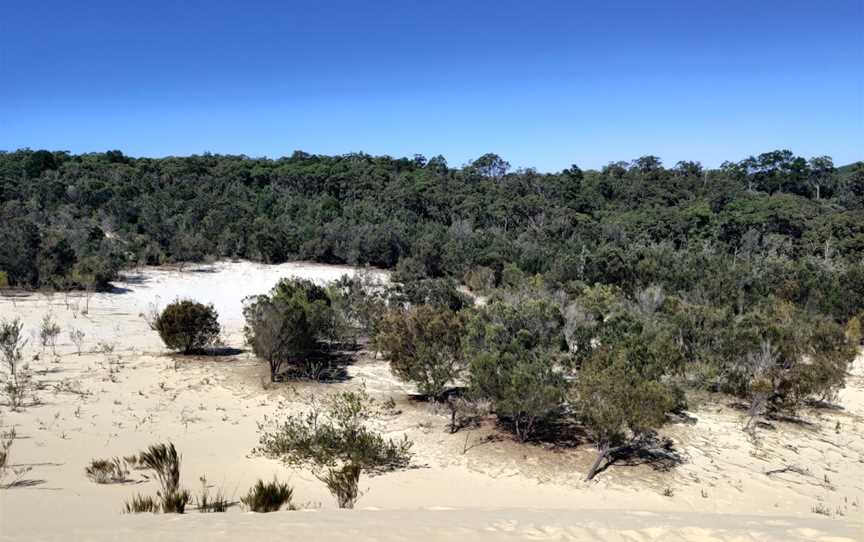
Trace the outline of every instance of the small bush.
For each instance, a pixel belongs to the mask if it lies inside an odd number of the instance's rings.
[[[53,317],[49,312],[43,319],[40,325],[40,340],[43,350],[48,347],[51,347],[52,353],[56,355],[56,341],[62,330],[53,318]]]
[[[256,483],[249,491],[246,496],[241,497],[241,502],[251,511],[264,513],[278,511],[287,503],[291,508],[291,500],[293,496],[293,489],[286,483],[280,483],[275,477],[272,482],[266,483],[259,479]]]
[[[80,356],[82,352],[82,348],[85,336],[85,334],[82,330],[74,328],[70,328],[69,332],[68,332],[70,340],[75,346],[77,351],[78,356]]]
[[[124,509],[124,513],[130,514],[131,513],[143,513],[148,512],[157,514],[160,508],[156,500],[152,497],[138,494],[133,497],[130,501],[126,501]]]
[[[121,483],[128,480],[129,469],[125,462],[117,457],[111,459],[94,459],[85,469],[86,476],[92,481],[98,484]]]
[[[194,353],[214,344],[218,339],[221,328],[218,322],[218,314],[212,304],[206,305],[190,300],[178,300],[167,306],[161,313],[154,317],[151,326],[154,330],[158,332],[165,345],[170,349],[186,354]]]
[[[4,381],[0,390],[6,397],[8,403],[12,410],[17,410],[24,405],[29,395],[31,403],[37,399],[33,395],[35,385],[29,366],[23,359],[23,349],[27,342],[23,335],[23,325],[19,318],[11,321],[0,320],[0,354],[6,374],[0,376]]]

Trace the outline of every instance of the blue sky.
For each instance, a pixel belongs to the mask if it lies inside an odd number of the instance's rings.
[[[3,0],[0,19],[0,149],[45,148],[83,152],[119,149],[134,156],[160,156],[212,152],[277,157],[296,151],[331,154],[359,151],[397,156],[443,154],[454,167],[487,152],[496,152],[516,166],[555,172],[574,163],[586,168],[654,153],[670,165],[681,159],[701,160],[707,167],[779,147],[807,156],[829,154],[841,165],[864,157],[864,0],[758,1],[469,1],[147,2],[30,2]]]

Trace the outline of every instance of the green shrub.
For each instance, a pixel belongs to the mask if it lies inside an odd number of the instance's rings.
[[[358,494],[356,488],[362,471],[378,472],[407,466],[411,457],[410,449],[412,444],[407,438],[398,442],[386,439],[378,433],[368,428],[365,422],[372,413],[373,401],[364,390],[347,391],[334,394],[323,405],[311,397],[311,408],[306,414],[288,415],[283,419],[265,420],[260,426],[260,445],[253,451],[266,456],[279,458],[293,466],[310,466],[314,475],[325,483],[338,500],[340,506],[353,506]]]
[[[389,359],[391,371],[402,381],[415,383],[422,394],[435,398],[439,397],[460,375],[464,367],[461,340],[464,327],[464,317],[446,308],[438,308],[425,305],[420,305],[403,310],[389,312],[382,321],[376,340],[376,345]]]
[[[253,487],[248,491],[247,496],[241,497],[241,501],[250,511],[264,513],[277,511],[287,504],[290,508],[293,495],[293,489],[286,483],[281,483],[274,477],[274,481],[265,483],[260,478]]]
[[[194,353],[214,344],[218,339],[220,331],[220,326],[218,322],[218,314],[212,305],[206,305],[190,300],[179,300],[170,304],[151,321],[151,327],[158,332],[165,345],[170,349],[187,354]]]

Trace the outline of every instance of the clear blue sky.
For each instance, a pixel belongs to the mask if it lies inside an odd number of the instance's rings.
[[[698,159],[708,166],[781,147],[806,156],[830,154],[839,165],[864,158],[864,0],[514,1],[388,1],[226,2],[26,1],[0,0],[0,149],[45,148],[84,152],[118,149],[135,156],[183,155],[206,152],[278,157],[296,150],[330,154],[357,151],[398,156],[443,154],[454,167],[486,152],[496,152],[515,165],[556,171],[575,162],[586,168],[654,153],[670,165],[681,159]]]

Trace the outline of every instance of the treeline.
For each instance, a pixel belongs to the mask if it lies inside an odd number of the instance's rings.
[[[860,264],[864,243],[864,163],[836,170],[827,156],[806,160],[786,151],[770,152],[705,171],[697,162],[681,162],[668,169],[654,156],[610,164],[599,171],[583,171],[576,167],[545,175],[529,169],[512,172],[503,159],[490,153],[461,168],[450,168],[442,157],[389,158],[357,154],[329,157],[296,152],[290,157],[275,160],[215,155],[157,159],[127,157],[118,151],[80,155],[57,152],[22,150],[0,154],[0,271],[11,286],[64,288],[103,285],[123,266],[221,258],[245,258],[272,263],[296,259],[402,268],[432,277],[450,276],[460,279],[480,267],[491,269],[498,285],[505,267],[512,264],[528,275],[542,274],[555,282],[613,283],[628,291],[646,283],[666,280],[661,275],[682,264],[716,268],[718,259],[737,269],[740,261],[769,258],[793,275],[829,273],[835,288],[847,289],[849,265]],[[797,302],[813,303],[837,316],[849,310],[831,306],[830,293],[811,294],[806,287],[792,286]]]

